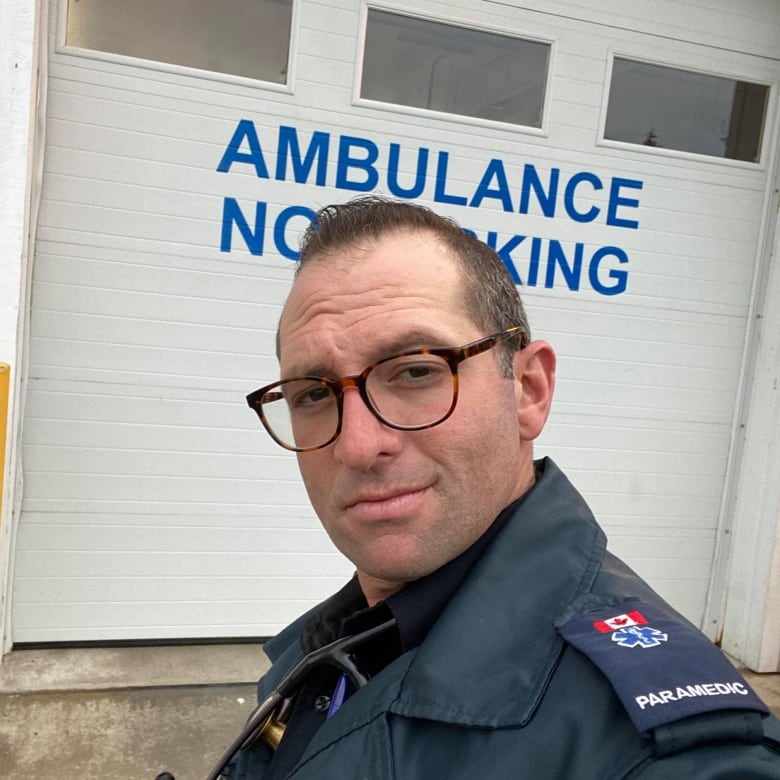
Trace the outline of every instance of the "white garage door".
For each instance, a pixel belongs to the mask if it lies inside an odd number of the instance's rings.
[[[266,636],[334,589],[349,575],[350,566],[333,550],[309,508],[292,458],[261,433],[242,396],[277,376],[273,333],[292,274],[288,255],[308,209],[371,189],[386,192],[420,182],[419,200],[450,214],[499,248],[519,278],[536,334],[553,342],[561,357],[556,409],[538,449],[555,457],[590,501],[619,552],[694,621],[703,614],[717,534],[767,189],[768,142],[758,163],[638,146],[605,121],[614,61],[664,64],[761,86],[778,82],[778,60],[725,49],[717,35],[733,21],[726,10],[712,16],[711,31],[681,29],[679,14],[650,34],[582,18],[575,4],[561,3],[558,15],[474,2],[440,5],[438,19],[511,34],[543,44],[548,74],[537,128],[453,116],[433,106],[397,107],[407,97],[376,98],[354,90],[367,13],[357,1],[311,2],[295,4],[288,88],[62,51],[51,51],[43,201],[34,262],[29,383],[24,429],[24,506],[16,545],[13,632],[16,643],[129,639]],[[743,41],[768,23],[742,13]]]

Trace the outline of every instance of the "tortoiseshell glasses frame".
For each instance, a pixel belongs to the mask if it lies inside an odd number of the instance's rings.
[[[442,348],[419,348],[388,357],[373,363],[359,374],[335,379],[314,375],[298,376],[274,382],[251,393],[246,397],[247,403],[257,414],[272,439],[283,448],[296,452],[308,452],[323,448],[335,441],[342,429],[344,390],[350,387],[356,388],[365,404],[377,419],[390,428],[408,431],[423,430],[441,424],[454,412],[458,398],[458,367],[463,361],[487,351],[512,337],[519,338],[517,349],[522,350],[528,343],[528,336],[523,326],[516,325],[460,347]]]

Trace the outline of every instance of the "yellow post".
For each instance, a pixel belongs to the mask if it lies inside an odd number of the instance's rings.
[[[7,427],[8,404],[10,383],[10,365],[0,362],[0,525],[2,522],[2,511],[5,464],[6,437]]]

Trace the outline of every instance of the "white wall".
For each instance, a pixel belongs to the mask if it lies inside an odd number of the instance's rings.
[[[777,513],[775,517],[776,531],[774,546],[774,553],[770,562],[769,580],[764,620],[761,633],[762,641],[757,666],[758,670],[780,672],[780,507],[776,507]]]
[[[770,232],[774,221],[774,242],[768,242],[767,255],[773,259],[759,283],[752,342],[753,352],[746,388],[744,411],[738,426],[739,434],[732,445],[738,457],[732,494],[734,506],[725,512],[731,523],[722,536],[726,548],[721,554],[728,571],[724,582],[725,588],[712,608],[723,607],[722,647],[754,671],[780,672],[780,259],[780,224],[777,220],[778,190],[775,186],[775,196],[770,214]]]
[[[691,597],[693,581],[702,594],[709,578],[719,497],[727,470],[731,413],[738,383],[744,382],[745,408],[752,411],[746,427],[745,459],[732,458],[732,472],[741,474],[728,511],[727,531],[736,538],[733,547],[723,546],[724,572],[733,552],[735,564],[730,571],[724,645],[754,668],[778,650],[778,636],[766,627],[780,625],[777,583],[773,592],[766,586],[773,546],[777,539],[780,480],[770,464],[778,462],[778,424],[777,386],[772,384],[772,370],[777,381],[777,342],[780,326],[771,304],[780,302],[780,280],[777,268],[769,283],[763,308],[747,308],[758,235],[772,233],[759,224],[760,205],[764,199],[763,178],[757,172],[701,160],[686,166],[675,157],[636,156],[632,151],[618,148],[594,148],[593,127],[601,100],[604,64],[603,52],[618,43],[650,58],[667,56],[679,64],[737,71],[766,80],[775,79],[775,71],[753,63],[753,58],[739,54],[740,50],[770,57],[776,50],[770,20],[759,28],[767,40],[745,42],[730,55],[699,48],[721,29],[728,29],[731,41],[739,39],[740,31],[723,22],[724,13],[732,21],[731,4],[712,2],[721,8],[704,33],[691,3],[682,20],[669,16],[675,5],[666,5],[664,22],[674,28],[687,18],[700,35],[684,42],[660,44],[665,32],[625,18],[626,29],[618,37],[612,28],[601,28],[593,18],[585,33],[570,21],[587,5],[581,0],[555,4],[562,12],[560,21],[530,17],[524,10],[515,20],[511,11],[500,12],[533,30],[546,22],[549,34],[558,41],[557,64],[559,76],[552,104],[559,121],[553,125],[548,159],[544,138],[525,137],[520,160],[572,167],[576,164],[597,166],[607,175],[626,169],[646,182],[643,198],[643,230],[632,244],[632,268],[639,296],[634,310],[625,303],[607,308],[606,303],[584,290],[578,293],[578,309],[570,302],[575,298],[561,291],[531,290],[526,297],[536,315],[534,323],[540,333],[552,333],[565,358],[568,387],[562,383],[556,415],[546,435],[546,444],[569,469],[607,522],[616,551],[652,572],[667,595],[699,615],[699,596]],[[230,256],[217,253],[214,198],[222,193],[241,198],[245,204],[258,197],[279,197],[282,203],[301,202],[300,188],[287,184],[287,190],[269,193],[254,178],[236,170],[228,177],[213,171],[237,118],[248,115],[257,121],[265,141],[280,121],[289,122],[305,129],[326,127],[335,133],[346,121],[357,135],[379,136],[376,119],[368,109],[350,104],[352,55],[348,46],[334,46],[324,31],[341,25],[346,13],[349,20],[356,12],[342,10],[336,21],[329,4],[319,3],[320,16],[309,18],[301,33],[299,86],[301,107],[289,95],[241,86],[219,86],[217,99],[200,97],[204,83],[167,73],[147,79],[145,70],[54,53],[52,60],[51,136],[54,148],[47,162],[49,191],[42,219],[36,283],[53,286],[72,282],[75,259],[64,251],[71,251],[62,232],[79,230],[80,245],[89,245],[81,264],[101,265],[121,293],[132,299],[134,326],[124,352],[112,345],[110,369],[124,370],[130,349],[148,361],[154,355],[145,339],[155,326],[152,308],[139,308],[135,302],[144,293],[154,294],[160,300],[160,288],[143,289],[141,274],[118,273],[131,251],[138,250],[148,269],[156,261],[175,295],[182,296],[190,289],[183,283],[198,276],[203,287],[199,297],[220,298],[221,293],[214,281],[219,274],[240,276],[242,289],[261,284],[274,307],[281,298],[274,285],[285,284],[289,276],[288,262],[271,257],[266,264],[270,278],[260,278],[260,262],[237,252]],[[29,138],[35,19],[22,0],[7,0],[0,11],[0,51],[4,51],[0,90],[4,103],[0,118],[4,135],[13,139],[8,157],[2,159],[1,201],[0,224],[3,246],[0,262],[0,358],[15,367],[15,400],[19,400],[21,342],[17,324],[19,311],[25,311],[24,294],[26,283],[25,206],[29,198],[25,182],[37,180],[28,176]],[[261,451],[260,432],[253,427],[232,450],[225,452],[227,431],[238,431],[234,438],[243,437],[243,422],[228,425],[216,414],[204,415],[202,410],[209,407],[198,394],[222,389],[215,385],[199,385],[167,406],[162,403],[160,374],[171,371],[170,350],[186,327],[203,324],[184,320],[167,329],[161,342],[168,350],[160,359],[160,369],[149,384],[155,391],[148,398],[123,386],[121,409],[155,407],[154,414],[165,415],[166,430],[184,432],[207,423],[218,436],[214,452],[203,453],[203,437],[187,448],[190,457],[177,482],[169,474],[157,481],[167,501],[178,486],[188,491],[185,499],[194,500],[190,485],[220,485],[228,499],[239,502],[236,486],[246,486],[252,495],[244,503],[253,516],[251,527],[238,529],[258,543],[257,514],[252,496],[262,495],[259,476],[276,484],[287,472],[269,470],[265,465],[276,457],[275,451]],[[51,498],[40,494],[58,482],[72,481],[74,500],[155,498],[157,494],[147,487],[136,492],[110,484],[110,462],[105,455],[108,447],[118,448],[116,435],[111,431],[104,449],[95,440],[84,437],[83,458],[89,467],[89,496],[70,476],[75,461],[63,447],[48,450],[49,460],[28,474],[27,512],[35,511],[34,501]],[[63,367],[64,380],[73,382],[90,370],[102,381],[94,365],[70,360],[60,326],[49,325],[48,312],[38,318],[38,345],[50,340],[49,364]],[[755,365],[760,368],[753,381],[739,374],[744,321],[757,311],[768,317],[755,333],[762,337]],[[31,526],[17,548],[22,556],[50,549],[52,541],[67,536],[67,546],[73,546],[72,531],[61,522],[55,527]],[[394,117],[389,112],[386,118],[387,131],[427,139],[431,120],[418,117]],[[161,526],[159,515],[150,520],[159,552],[182,560],[182,535]],[[64,413],[66,393],[48,396],[32,387],[29,409],[32,417]],[[121,451],[124,485],[130,484],[127,471],[139,486],[156,468],[157,461],[148,455],[131,460]],[[665,377],[672,376],[679,383],[688,373],[712,374],[705,388],[691,386],[677,409]],[[706,510],[676,527],[672,523],[689,508],[681,498],[697,492],[707,476],[706,489],[712,494]],[[619,345],[630,340],[641,343],[650,367],[611,361]],[[710,418],[692,419],[715,394],[718,407],[717,431],[709,438],[695,435],[695,425],[712,427]],[[140,188],[152,204],[162,204],[153,218],[142,222],[127,193]],[[600,400],[604,413],[583,416],[583,386],[598,400],[601,386],[612,394]],[[40,445],[35,434],[51,436],[55,426],[49,418],[28,424],[30,452]],[[441,145],[455,149],[460,135],[471,137],[467,128],[454,123],[442,135]],[[257,336],[247,324],[242,325],[249,347],[239,350],[259,361]],[[296,529],[293,552],[299,553],[316,530],[307,526]],[[6,510],[0,554],[9,561],[11,524]],[[703,325],[723,319],[717,342],[703,340]],[[89,359],[93,332],[107,335],[101,319],[101,328],[89,328],[86,337],[70,341],[84,344],[83,354]],[[265,345],[268,362],[272,362],[272,330],[278,311],[271,307]],[[677,254],[667,252],[671,235],[686,236],[690,226],[691,238]],[[677,281],[673,279],[684,258],[697,260],[696,270]],[[503,132],[496,128],[486,131],[486,145],[502,149]],[[643,394],[662,411],[643,414],[634,400]],[[204,332],[217,339],[212,322],[197,330],[198,347],[205,350]],[[502,216],[476,217],[470,227],[486,229]],[[219,551],[234,555],[236,545],[243,549],[247,544],[232,536]],[[740,304],[733,289],[718,286],[738,271]],[[241,343],[232,338],[230,350],[220,344],[212,350],[224,360]],[[170,240],[173,226],[180,225],[183,250],[176,250]],[[226,297],[235,318],[241,316],[239,301],[232,289]],[[225,568],[212,566],[213,584],[226,585]],[[645,315],[644,299],[660,302],[658,316]],[[205,371],[213,378],[216,364],[200,362],[193,375]],[[687,466],[710,471],[682,473],[670,452]],[[100,416],[105,408],[91,398],[87,413]],[[147,545],[150,528],[139,522],[137,536]],[[176,208],[187,201],[190,221],[181,220]],[[623,493],[634,503],[624,511],[615,504]],[[78,190],[81,171],[88,167],[92,178]],[[170,409],[183,416],[178,429],[171,425]],[[147,433],[157,435],[156,418],[147,417]],[[116,147],[116,140],[129,137],[138,147]],[[124,313],[115,306],[97,314],[116,317]],[[84,297],[94,307],[98,301],[93,286]],[[12,479],[6,479],[6,507],[10,507]],[[705,241],[693,228],[707,220]],[[581,352],[584,337],[593,351],[585,360]],[[117,418],[117,405],[112,403],[114,428],[127,421]],[[262,365],[239,373],[260,377]],[[63,495],[56,495],[49,502],[61,510]],[[325,202],[333,193],[316,191],[317,200]],[[29,586],[39,598],[42,589],[38,580]],[[328,69],[321,68],[326,54],[335,58]],[[637,475],[626,474],[628,461],[636,464]],[[10,433],[15,434],[22,416],[18,411]],[[752,4],[754,13],[766,13],[766,5]],[[250,289],[254,311],[261,295]],[[677,344],[679,333],[692,340],[690,344]],[[717,458],[714,477],[706,464]],[[319,80],[325,72],[333,82],[323,85]],[[633,533],[636,525],[644,528],[643,538]],[[202,566],[191,579],[203,581]],[[453,10],[436,3],[445,17]],[[116,553],[116,534],[107,547]],[[468,3],[461,1],[461,16],[466,16]],[[619,391],[625,403],[611,403]],[[91,110],[102,121],[90,124]],[[70,312],[70,322],[76,323],[79,312]],[[78,304],[81,298],[69,294],[70,303]],[[197,309],[201,315],[206,305],[199,299]],[[202,548],[214,552],[213,539]],[[697,311],[682,311],[694,301]],[[150,105],[143,105],[137,96],[142,93]],[[233,396],[247,384],[241,379]],[[157,186],[161,200],[151,199]],[[740,192],[739,200],[731,201],[732,192]],[[333,108],[334,99],[341,108],[341,115]],[[131,549],[129,553],[145,552],[147,548]],[[132,596],[139,599],[136,580]],[[71,444],[74,437],[64,436],[64,443]],[[117,558],[113,553],[109,563],[115,567]],[[89,544],[78,551],[89,555]],[[670,351],[663,338],[677,347]],[[175,190],[180,182],[185,196]],[[661,418],[672,408],[673,417]],[[42,570],[49,573],[53,567],[42,565]],[[167,309],[166,322],[174,315]],[[79,377],[68,375],[80,369]],[[248,607],[257,612],[257,602]],[[162,141],[151,143],[156,134]],[[605,371],[602,383],[598,372]],[[187,354],[198,357],[191,348]]]
[[[41,16],[38,5],[27,0],[5,0],[0,6],[0,137],[4,140],[0,149],[0,361],[11,366],[11,383],[8,404],[6,452],[0,454],[0,466],[3,470],[3,494],[0,498],[0,650],[8,649],[10,633],[7,621],[11,578],[13,533],[17,518],[14,506],[18,497],[16,458],[24,368],[23,361],[23,341],[28,283],[28,261],[31,249],[29,240],[32,160],[38,77],[38,21]]]

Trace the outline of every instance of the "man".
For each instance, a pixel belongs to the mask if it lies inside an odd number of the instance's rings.
[[[228,776],[242,780],[505,778],[604,780],[608,778],[780,778],[780,726],[718,650],[605,548],[606,539],[582,499],[551,460],[533,461],[532,444],[547,420],[554,386],[555,355],[548,343],[532,340],[516,287],[494,252],[449,221],[421,207],[372,197],[322,209],[304,236],[300,264],[279,324],[278,350],[282,380],[247,397],[276,442],[296,452],[309,498],[331,540],[356,566],[356,576],[341,591],[287,628],[265,647],[274,665],[259,686],[262,700],[304,656],[336,640],[382,626],[338,666],[314,665],[282,699],[263,736],[237,755]]]

